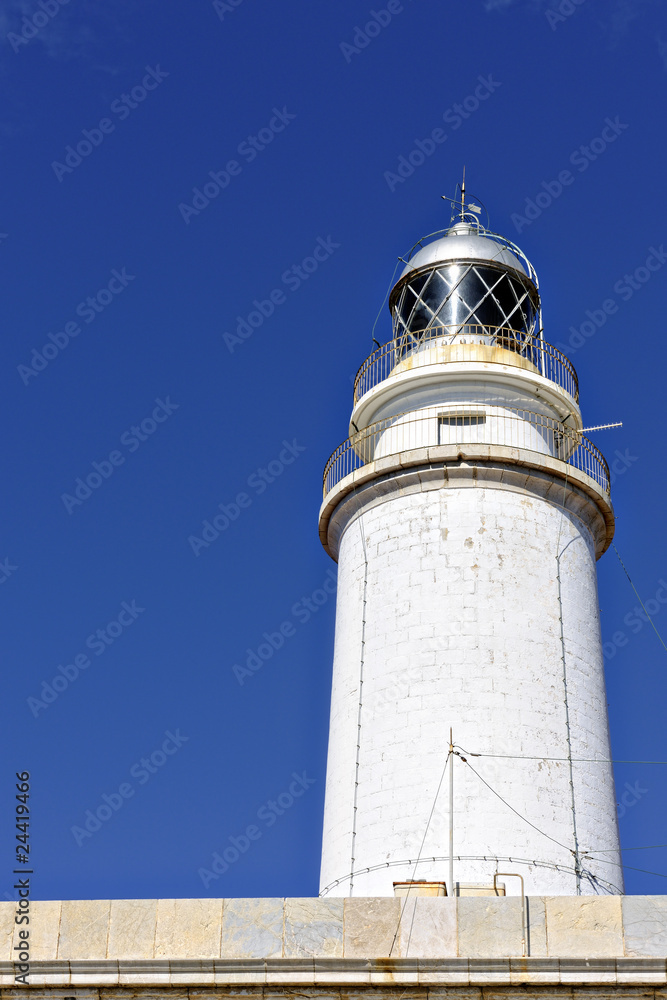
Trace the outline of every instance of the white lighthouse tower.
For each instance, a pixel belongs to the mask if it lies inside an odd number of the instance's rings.
[[[537,275],[520,248],[483,228],[462,195],[454,225],[415,244],[389,297],[394,336],[363,363],[356,378],[349,437],[332,455],[325,470],[319,534],[327,551],[338,563],[338,595],[320,895],[386,896],[407,891],[458,894],[521,892],[521,881],[498,873],[521,874],[527,895],[623,893],[604,681],[595,564],[612,540],[614,528],[607,462],[583,433],[576,373],[570,361],[543,339]]]

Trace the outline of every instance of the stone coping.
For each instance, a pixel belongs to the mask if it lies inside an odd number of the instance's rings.
[[[196,960],[72,961],[31,963],[29,986],[73,987],[138,985],[149,986],[328,986],[361,987],[386,986],[420,987],[434,985],[467,986],[532,984],[546,986],[585,984],[596,986],[616,984],[666,986],[667,982],[667,958],[585,959],[338,959]],[[0,963],[0,988],[14,986],[13,963]]]
[[[369,983],[369,976],[406,974],[413,983],[425,972],[462,979],[490,975],[496,966],[502,977],[524,966],[534,975],[546,975],[549,982],[563,981],[563,975],[634,976],[665,976],[667,953],[667,896],[526,896],[527,959],[522,958],[522,897],[310,898],[44,901],[30,903],[30,975],[48,976],[48,982],[104,984],[108,980],[117,984],[121,975],[148,975],[151,982],[169,982],[172,975],[201,976],[212,984],[222,977],[252,976],[255,983],[286,976],[313,983],[325,972],[344,981]],[[10,986],[19,928],[14,922],[16,903],[0,902],[0,986]]]
[[[603,538],[597,548],[596,557],[600,557],[610,545],[614,535],[615,521],[613,507],[609,496],[593,478],[566,462],[531,450],[500,445],[478,444],[471,443],[422,447],[390,455],[364,465],[341,479],[325,496],[319,512],[319,534],[322,545],[332,558],[337,559],[337,553],[329,535],[329,525],[336,508],[351,494],[360,494],[364,490],[375,487],[380,495],[388,497],[398,473],[408,469],[420,473],[439,472],[441,481],[436,483],[423,482],[422,489],[455,488],[462,486],[461,476],[467,471],[473,485],[486,486],[484,472],[489,480],[499,474],[498,485],[502,487],[503,468],[514,477],[518,469],[528,477],[532,470],[559,483],[559,504],[563,503],[562,484],[566,483],[573,489],[583,494],[595,505],[604,524]],[[457,475],[451,481],[447,470],[456,470]]]

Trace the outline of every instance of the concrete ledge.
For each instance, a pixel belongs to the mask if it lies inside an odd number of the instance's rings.
[[[418,471],[422,491],[433,488],[492,487],[502,489],[516,488],[518,475],[526,475],[523,489],[527,492],[537,492],[548,500],[589,519],[595,540],[597,559],[607,550],[614,536],[615,518],[610,498],[594,479],[564,461],[530,450],[498,445],[478,444],[441,445],[401,452],[367,464],[344,477],[326,494],[319,513],[319,534],[322,545],[330,556],[336,561],[340,530],[332,531],[332,521],[337,510],[344,502],[354,501],[358,507],[378,498],[389,498],[398,491],[403,492],[403,476],[410,470]]]
[[[627,984],[637,986],[667,986],[667,959],[410,959],[339,959],[208,960],[146,960],[71,962],[36,962],[31,965],[30,982],[32,987],[52,987],[167,986],[251,985],[256,986],[333,986],[350,987],[389,986],[420,987],[434,985],[482,986],[490,983],[500,987],[533,985],[538,986]],[[4,992],[15,983],[12,963],[0,963],[0,983]]]

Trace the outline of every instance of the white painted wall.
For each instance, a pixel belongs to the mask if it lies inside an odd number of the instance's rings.
[[[560,616],[563,612],[572,756],[610,758],[593,544],[587,525],[559,507],[562,481],[554,480],[552,502],[532,491],[464,479],[408,496],[397,491],[350,519],[341,538],[331,719],[325,811],[321,887],[342,878],[332,895],[350,895],[351,854],[355,870],[418,856],[445,760],[450,725],[456,742],[471,752],[536,756],[567,757],[567,743]],[[528,825],[491,793],[459,759],[455,760],[455,854],[531,860],[573,868],[573,819],[568,763],[468,757],[471,764],[511,806],[561,846]],[[579,850],[609,849],[618,844],[613,777],[608,764],[575,764],[573,771]],[[455,863],[455,879],[462,882],[491,882],[494,870],[522,872],[528,894],[575,894],[574,875],[502,860]],[[447,879],[446,860],[383,869],[354,877],[354,896],[392,896],[392,882],[408,878]],[[448,787],[445,779],[421,854],[423,858],[448,855]],[[362,647],[364,660],[356,820],[354,803]],[[619,868],[587,862],[586,868],[622,888]],[[562,603],[558,593],[556,552],[561,551]],[[364,575],[366,579],[365,634],[362,646]],[[518,892],[518,880],[506,879],[508,893]],[[580,891],[591,894],[595,888],[584,879]]]
[[[355,450],[366,462],[413,449],[443,444],[481,443],[520,448],[560,458],[565,446],[572,450],[572,437],[567,438],[557,431],[561,426],[550,412],[544,413],[535,405],[529,410],[520,408],[521,404],[494,405],[489,403],[481,393],[477,395],[469,394],[465,401],[453,394],[439,405],[410,410],[390,418],[370,431],[363,431],[355,446]],[[482,418],[482,422],[467,426],[456,426],[445,422],[444,418],[455,418],[460,414]]]

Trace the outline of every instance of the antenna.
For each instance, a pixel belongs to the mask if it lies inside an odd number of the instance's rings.
[[[623,426],[623,422],[615,422],[617,423],[612,423],[587,427],[582,428],[582,433],[602,430],[606,429],[610,429]]]
[[[443,195],[442,199],[450,202],[452,206],[450,218],[450,226],[454,223],[455,218],[458,212],[459,222],[465,222],[468,214],[468,221],[473,222],[479,226],[480,222],[479,218],[483,209],[479,206],[481,205],[470,203],[466,209],[466,190],[465,177],[466,169],[464,164],[462,182],[457,185],[457,190],[460,191],[460,198],[453,198]]]

